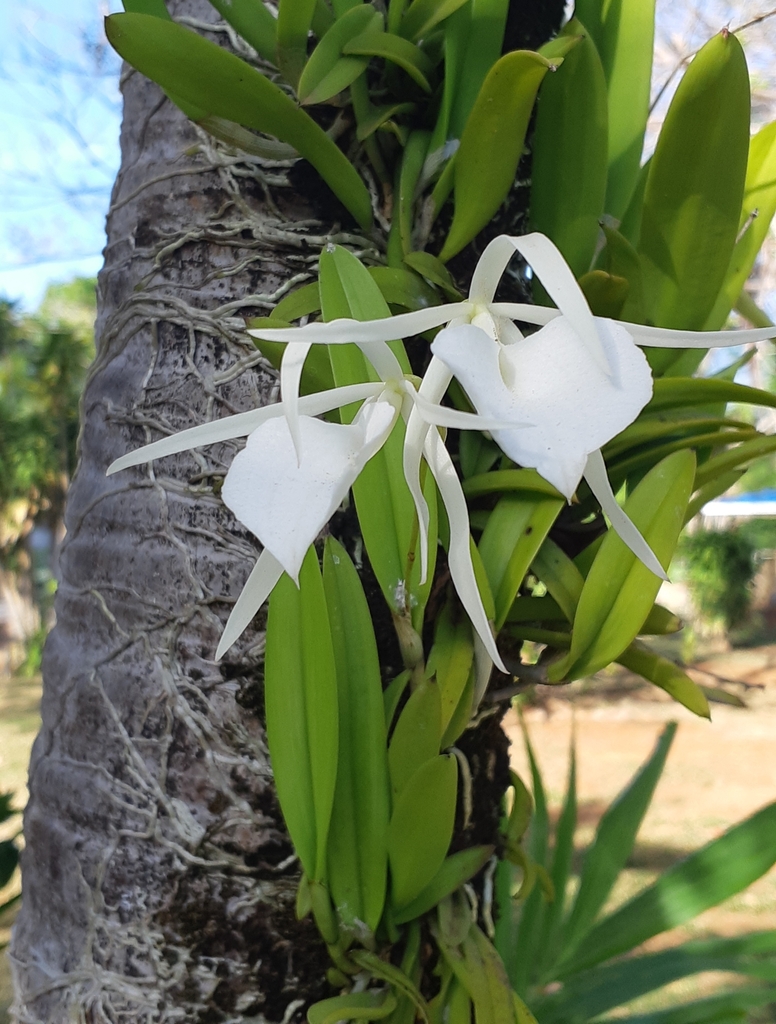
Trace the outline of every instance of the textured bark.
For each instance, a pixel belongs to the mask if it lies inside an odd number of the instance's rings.
[[[278,166],[232,155],[195,130],[151,83],[130,70],[123,78],[122,164],[110,208],[104,268],[99,277],[98,354],[84,397],[80,461],[68,500],[55,626],[44,657],[43,727],[33,749],[23,857],[24,898],[11,946],[16,986],[15,1019],[24,1024],[267,1021],[298,1020],[306,1003],[325,994],[326,953],[311,925],[294,920],[297,867],[277,806],[262,724],[262,617],[220,665],[212,659],[224,621],[254,562],[258,548],[219,500],[219,486],[238,444],[211,446],[107,478],[104,470],[119,455],[159,436],[268,401],[277,381],[242,332],[243,316],[264,314],[288,288],[315,276],[317,253],[327,240],[342,242],[361,255],[377,254],[306,165]],[[505,770],[503,733],[471,737],[473,764],[481,742],[487,778]],[[213,22],[214,14],[204,0],[179,0],[175,14]],[[483,802],[496,809],[500,790]]]
[[[43,726],[34,748],[25,825],[24,900],[12,944],[18,1021],[220,1021],[250,1018],[285,1021],[303,1002],[320,995],[326,957],[311,926],[294,921],[295,867],[274,794],[261,719],[261,635],[254,629],[220,665],[212,660],[222,625],[256,557],[256,545],[218,500],[219,486],[236,445],[215,446],[106,478],[105,469],[115,457],[156,437],[268,401],[276,382],[241,330],[244,315],[262,315],[291,284],[312,277],[317,252],[327,238],[339,238],[362,250],[367,242],[318,219],[287,181],[287,168],[242,161],[212,147],[145,78],[125,71],[121,170],[113,195],[104,268],[99,279],[98,356],[85,393],[81,461],[69,497],[55,628],[45,651]],[[209,19],[208,5],[188,0],[177,13]]]

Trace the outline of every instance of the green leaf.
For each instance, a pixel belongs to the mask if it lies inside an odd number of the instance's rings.
[[[774,980],[773,956],[776,951],[776,931],[767,931],[738,937],[691,941],[657,953],[630,958],[595,968],[565,980],[561,994],[537,999],[535,1007],[544,1024],[555,1024],[567,1018],[569,1007],[573,1007],[575,1019],[589,1020],[684,977],[706,971],[736,972]]]
[[[645,308],[643,275],[640,258],[630,242],[619,232],[602,223],[602,228],[606,241],[599,263],[609,274],[625,279],[628,283],[628,291],[619,318],[634,323],[649,323]]]
[[[166,20],[172,20],[166,5],[165,0],[122,0],[122,4],[125,12],[141,14],[152,16]]]
[[[713,378],[689,378],[673,377],[654,381],[653,397],[643,412],[648,414],[689,405],[706,405],[719,402],[726,403],[730,402],[776,408],[776,395],[760,389]]]
[[[278,5],[277,36],[277,64],[286,79],[296,88],[298,82],[307,60],[307,40],[311,28],[317,0],[279,0]]]
[[[383,1019],[392,1013],[397,1003],[396,996],[389,990],[350,993],[326,999],[313,1004],[308,1008],[307,1017],[309,1024],[335,1024],[342,1020],[358,1020],[371,1021]]]
[[[387,982],[400,993],[409,998],[416,1008],[424,1022],[428,1023],[428,1010],[426,1002],[411,979],[400,969],[366,949],[356,949],[349,951],[350,958],[372,976]]]
[[[619,220],[626,210],[637,180],[649,109],[655,14],[655,0],[611,0],[607,4],[596,0],[578,0],[574,11],[591,33],[601,59],[607,85],[608,99],[608,179],[605,210]]]
[[[399,34],[415,42],[427,36],[431,29],[459,9],[468,0],[415,0],[405,12],[400,23]]]
[[[452,836],[455,813],[457,781],[457,761],[453,755],[438,755],[420,766],[403,790],[396,803],[389,827],[388,847],[392,884],[392,903],[399,908],[413,901],[426,887],[438,872],[445,858]]]
[[[388,121],[393,119],[399,114],[415,112],[416,104],[411,102],[402,102],[373,107],[370,116],[358,124],[357,137],[361,142],[368,138],[383,125]]]
[[[713,996],[646,1014],[629,1016],[628,1020],[634,1024],[713,1024],[732,1024],[732,1022],[744,1022],[747,1018],[747,1010],[762,1006],[774,1000],[774,991],[772,987],[759,986],[737,989]]]
[[[526,131],[539,87],[545,75],[554,65],[540,54],[525,50],[517,50],[502,56],[489,71],[467,120],[456,155],[454,176],[455,208],[452,225],[439,257],[443,261],[448,260],[468,244],[493,217],[513,185],[518,164],[523,151]]]
[[[427,93],[431,92],[429,77],[433,71],[433,64],[423,51],[402,37],[388,33],[371,30],[361,34],[348,42],[342,50],[347,55],[360,55],[370,57],[378,57],[389,61],[400,67]]]
[[[583,946],[557,975],[564,977],[631,949],[655,935],[682,924],[741,891],[768,871],[776,861],[776,803],[771,803],[669,869],[653,884],[597,924],[587,936]]]
[[[568,960],[584,941],[632,852],[638,832],[664,768],[667,755],[676,731],[676,723],[669,723],[664,729],[652,754],[609,807],[600,821],[592,844],[586,852],[581,872],[579,888],[561,934],[561,962]]]
[[[336,670],[325,595],[316,552],[311,546],[301,569],[299,589],[285,573],[271,594],[267,624],[265,666],[265,699],[267,735],[278,797],[289,832],[305,872],[311,880],[320,880],[325,876],[327,839],[334,795],[338,756],[338,706]]]
[[[388,685],[383,692],[383,699],[386,728],[389,732],[393,721],[396,710],[411,677],[411,672],[408,670],[404,670],[395,677]]]
[[[743,51],[735,36],[725,31],[712,38],[697,54],[680,83],[667,113],[647,178],[639,246],[648,308],[656,325],[691,330],[702,329],[712,309],[727,272],[739,227],[749,144],[749,80]],[[674,350],[654,355],[650,362],[658,371],[677,357]]]
[[[349,85],[367,66],[368,58],[342,57],[343,44],[368,29],[374,22],[378,28],[382,25],[381,15],[370,5],[362,4],[353,8],[337,20],[316,46],[301,74],[297,91],[300,101],[304,104],[322,103],[336,95]]]
[[[301,286],[283,297],[273,311],[271,316],[291,321],[310,314],[320,312],[321,306],[319,285],[316,281]]]
[[[399,716],[388,750],[388,761],[392,793],[395,800],[402,792],[420,766],[438,754],[442,734],[440,689],[435,680],[424,679],[411,695]]]
[[[110,42],[120,55],[141,72],[185,101],[212,114],[274,136],[291,145],[310,162],[364,229],[371,226],[371,204],[368,191],[352,165],[325,132],[278,87],[241,59],[180,25],[139,14],[116,14],[106,19],[106,33]]]
[[[555,542],[547,538],[532,562],[532,570],[545,585],[549,593],[557,604],[568,621],[573,622],[586,579],[575,564]]]
[[[550,679],[579,678],[595,671],[614,660],[636,636],[654,603],[661,581],[626,546],[616,533],[610,529],[601,545],[585,582],[574,619],[571,649],[568,656],[551,667],[548,673]],[[665,568],[669,565],[681,529],[695,474],[695,458],[692,452],[680,451],[669,456],[651,470],[625,502],[625,511]]]
[[[428,280],[439,287],[449,300],[456,302],[463,298],[456,286],[451,274],[438,258],[429,253],[416,251],[407,253],[404,258],[405,263]]]
[[[595,316],[617,319],[622,317],[622,311],[628,296],[630,285],[627,279],[595,268],[580,277],[578,283],[584,295],[591,310]]]
[[[387,881],[387,832],[389,817],[388,771],[385,754],[386,731],[379,661],[370,613],[359,577],[345,549],[333,537],[328,537],[325,548],[323,577],[337,671],[339,707],[339,752],[336,787],[329,837],[329,881],[332,897],[344,924],[352,926],[358,921],[364,923],[374,932],[382,915]]]
[[[393,216],[398,219],[402,253],[402,258],[413,249],[413,235],[416,225],[414,214],[416,190],[426,155],[430,136],[427,131],[416,130],[409,135],[399,167],[398,184],[394,197],[395,207]]]
[[[572,731],[569,753],[569,767],[565,799],[556,826],[554,847],[550,875],[556,898],[546,909],[539,946],[539,956],[543,967],[554,960],[562,918],[565,910],[565,900],[574,852],[574,840],[577,823],[577,796],[575,738]]]
[[[409,311],[431,307],[438,304],[439,298],[436,292],[431,289],[419,275],[403,268],[389,267],[369,267],[369,272],[382,293],[383,297],[388,304],[399,306]]]
[[[419,917],[431,910],[443,899],[473,877],[487,862],[493,854],[494,846],[474,846],[460,851],[446,858],[436,875],[425,889],[408,905],[394,912],[393,918],[396,924],[402,924]]]
[[[451,76],[451,105],[447,138],[461,138],[465,126],[488,73],[501,55],[509,4],[509,0],[471,0],[470,4],[458,11],[446,24],[446,77]]]
[[[433,645],[427,661],[426,674],[436,678],[440,694],[441,732],[445,732],[450,724],[465,692],[473,661],[474,651],[470,624],[456,599],[449,597],[436,619]]]
[[[560,492],[540,476],[535,469],[520,469],[518,470],[502,470],[480,474],[470,477],[463,482],[463,488],[466,495],[470,498],[505,491],[525,492],[557,498],[561,497]]]
[[[277,21],[261,0],[210,0],[211,5],[215,8],[228,24],[267,61],[274,63],[276,59],[277,35]]]
[[[698,716],[710,719],[710,713],[706,696],[703,689],[696,683],[677,665],[668,659],[657,654],[642,644],[635,641],[617,657],[618,663],[648,680],[667,692],[676,701]]]
[[[768,233],[776,208],[776,121],[759,130],[750,140],[743,203],[738,236],[724,282],[713,308],[704,325],[705,329],[717,330],[723,327],[729,313],[737,301],[752,270],[756,258]]]
[[[496,628],[501,629],[528,570],[563,505],[563,499],[532,500],[509,495],[500,499],[490,515],[479,544],[479,551],[495,598]]]
[[[776,437],[770,436],[746,442],[712,457],[705,461],[698,471],[695,478],[695,488],[702,487],[720,475],[762,456],[769,454],[776,450]]]
[[[531,229],[543,232],[555,242],[575,275],[579,277],[590,269],[599,231],[598,223],[603,212],[607,173],[607,97],[604,73],[595,45],[582,24],[575,17],[562,30],[563,35],[581,35],[585,37],[570,52],[558,72],[545,79],[540,94],[533,145],[533,163],[530,214]]]

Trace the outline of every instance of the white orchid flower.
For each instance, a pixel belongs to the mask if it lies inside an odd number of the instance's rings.
[[[412,381],[404,378],[392,353],[385,347],[395,365],[379,350],[369,353],[381,371],[400,374],[386,381],[350,385],[272,405],[194,427],[155,442],[119,458],[109,467],[108,474],[195,447],[248,435],[247,445],[234,459],[223,484],[222,497],[237,519],[259,538],[264,548],[230,615],[216,652],[217,660],[238,639],[285,571],[296,581],[307,550],[344,499],[366,463],[385,443],[401,412],[407,417],[416,406],[431,430],[420,442],[447,508],[451,529],[450,572],[463,604],[490,657],[503,668],[480,597],[469,552],[468,512],[461,487],[436,426],[490,429],[509,426],[506,421],[490,421],[479,416],[435,406],[419,395]],[[322,422],[315,416],[358,401],[364,402],[351,424]]]
[[[639,346],[698,348],[733,346],[774,336],[776,329],[709,332],[670,330],[594,317],[577,282],[554,243],[539,233],[522,236],[499,236],[486,247],[474,271],[468,300],[367,322],[344,319],[281,330],[256,330],[249,333],[273,341],[337,344],[356,342],[366,354],[395,337],[406,337],[446,325],[432,344],[433,358],[417,394],[433,405],[439,403],[455,375],[478,412],[488,418],[522,425],[520,431],[501,427],[491,432],[503,451],[519,465],[533,467],[570,500],[583,476],[621,538],[652,571],[665,579],[663,567],[616,501],[605,470],[601,447],[633,421],[652,396],[652,375]],[[493,301],[500,279],[515,252],[519,252],[537,274],[557,308]],[[419,482],[420,455],[429,427],[417,405],[408,418],[404,472],[419,511],[424,572],[428,515]],[[541,329],[525,339],[513,321],[535,324]]]

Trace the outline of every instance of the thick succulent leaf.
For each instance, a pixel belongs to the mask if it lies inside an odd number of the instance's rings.
[[[713,378],[689,378],[673,377],[655,380],[653,396],[645,409],[645,414],[649,414],[686,406],[701,406],[717,403],[728,403],[749,404],[776,408],[776,394],[748,386]]]
[[[583,942],[608,898],[613,886],[631,854],[639,830],[665,765],[666,758],[676,731],[676,723],[669,723],[664,729],[652,754],[609,807],[599,823],[593,842],[585,854],[578,891],[562,929],[560,955],[564,960],[573,955]]]
[[[411,695],[400,715],[393,733],[388,751],[388,761],[392,793],[395,801],[420,766],[438,754],[442,735],[440,687],[435,680],[424,679]]]
[[[372,932],[377,928],[384,906],[387,878],[387,832],[389,817],[388,771],[385,754],[386,731],[379,661],[370,613],[359,577],[345,549],[330,536],[326,542],[323,577],[337,671],[337,687],[339,707],[339,751],[336,787],[329,837],[328,877],[332,898],[342,921],[348,926],[363,921]]]
[[[680,83],[667,114],[647,178],[638,251],[642,260],[647,306],[656,326],[695,330],[702,329],[712,309],[727,272],[739,227],[749,144],[749,81],[744,54],[736,37],[724,30],[708,42],[697,54]],[[654,354],[652,364],[659,373],[676,358],[676,352]]]
[[[540,54],[525,50],[509,52],[500,58],[489,71],[467,120],[456,157],[454,174],[455,206],[453,222],[439,257],[445,262],[462,249],[491,220],[513,185],[518,164],[523,151],[526,131],[539,87],[545,75],[554,65]]]
[[[602,228],[606,242],[598,262],[609,274],[625,279],[628,283],[628,291],[618,319],[629,322],[644,323],[648,320],[645,304],[642,267],[638,253],[623,234],[603,224]]]
[[[421,766],[403,790],[395,805],[389,828],[388,845],[392,885],[392,900],[395,906],[402,907],[410,903],[427,887],[442,866],[452,837],[455,813],[457,781],[457,761],[453,755],[438,755]]]
[[[267,736],[280,805],[295,848],[307,876],[314,880],[324,879],[326,869],[326,846],[332,810],[338,761],[338,706],[336,669],[324,589],[316,552],[311,548],[303,564],[298,588],[288,576],[283,576],[271,595],[267,624],[265,667],[265,700]]]
[[[369,5],[363,4],[354,8],[338,19],[317,45],[300,75],[297,93],[302,104],[311,104],[325,102],[348,86],[366,67],[369,58],[342,57],[342,49],[346,42],[368,29],[374,21],[379,30],[382,23],[381,15]]]
[[[574,619],[571,650],[566,658],[551,667],[549,677],[555,681],[565,678],[578,678],[595,671],[614,660],[637,635],[655,600],[661,581],[627,548],[617,533],[610,529],[601,545],[585,582]],[[624,507],[625,512],[663,566],[667,568],[674,551],[692,489],[695,471],[695,458],[692,452],[679,451],[665,459],[652,469],[627,500]]]
[[[433,64],[423,51],[406,39],[391,33],[369,30],[348,41],[343,48],[343,54],[382,58],[399,66],[426,92],[431,93],[429,78],[433,71]]]
[[[278,5],[277,38],[277,64],[286,79],[296,88],[298,82],[307,60],[307,42],[316,6],[316,0],[279,0]]]
[[[113,47],[136,69],[187,102],[211,114],[282,139],[308,160],[362,227],[367,228],[372,224],[372,207],[369,192],[351,164],[330,137],[280,89],[240,58],[179,25],[143,14],[114,14],[105,19],[105,32]]]
[[[472,498],[488,494],[506,492],[525,492],[532,495],[540,494],[550,497],[562,497],[559,491],[549,483],[534,469],[520,469],[518,470],[499,470],[469,477],[463,484],[463,489],[468,498]]]
[[[340,1021],[353,1020],[375,1021],[383,1019],[388,1016],[395,1010],[397,1003],[396,996],[389,990],[350,993],[325,999],[311,1005],[306,1013],[309,1024],[336,1024]]]
[[[776,208],[776,122],[772,122],[760,130],[750,141],[740,230],[722,288],[704,326],[713,330],[723,327],[729,313],[736,303],[752,270],[756,258],[768,233]]]
[[[166,5],[165,0],[122,0],[122,4],[125,12],[130,13],[135,13],[148,15],[167,20],[172,20]]]
[[[122,57],[161,86],[187,102],[212,114],[274,136],[291,145],[313,165],[332,190],[366,230],[371,224],[371,204],[368,191],[352,165],[326,133],[277,86],[241,59],[180,25],[140,14],[117,14],[106,19],[106,32],[109,40]]]
[[[606,79],[608,95],[608,179],[605,210],[616,219],[622,218],[632,195],[638,176],[644,136],[649,110],[655,15],[655,0],[611,0],[607,4],[596,0],[579,0],[575,5],[575,13],[591,33],[601,59]]]
[[[449,41],[455,45],[446,48],[446,76],[454,76],[450,86],[453,92],[447,138],[460,139],[477,97],[488,73],[501,55],[509,4],[509,0],[472,0],[469,4],[454,15],[446,24],[446,29],[450,26],[454,34]]]
[[[698,716],[709,719],[711,717],[705,692],[691,677],[672,661],[659,655],[637,641],[633,641],[617,658],[618,663],[648,680],[667,692],[676,701]]]
[[[475,875],[487,862],[493,854],[494,846],[474,846],[460,851],[446,858],[437,874],[425,889],[409,904],[393,913],[394,924],[403,924],[426,913]]]
[[[433,28],[460,8],[468,0],[414,0],[402,17],[399,28],[399,34],[415,42],[425,37]]]
[[[579,21],[574,17],[564,28],[562,34],[585,36],[570,52],[558,72],[545,78],[540,94],[533,145],[533,164],[530,212],[531,229],[544,233],[557,245],[577,278],[590,269],[599,230],[598,223],[603,212],[607,175],[607,98],[604,72],[593,40]]]
[[[772,986],[751,986],[730,990],[720,994],[644,1014],[633,1014],[627,1019],[634,1024],[739,1024],[747,1019],[747,1012],[772,1002],[775,994]]]
[[[502,498],[491,513],[479,544],[479,549],[495,600],[496,628],[502,627],[527,572],[563,505],[562,499],[532,500],[511,495]]]
[[[385,300],[389,305],[398,306],[410,311],[427,308],[438,304],[439,297],[433,289],[429,287],[420,275],[398,267],[370,267],[369,272],[378,286]]]
[[[728,830],[722,835],[669,869],[652,885],[602,920],[589,932],[582,947],[558,969],[557,977],[563,978],[631,949],[652,937],[692,919],[705,910],[740,892],[770,869],[776,860],[776,803],[772,803]]]
[[[435,626],[434,643],[428,657],[426,669],[428,675],[435,677],[440,693],[441,728],[443,735],[449,727],[466,689],[474,657],[474,650],[470,625],[465,616],[460,615],[460,607],[456,599],[449,599],[437,617]]]
[[[413,235],[416,225],[416,220],[414,215],[416,191],[426,155],[430,137],[428,131],[416,130],[409,135],[400,164],[398,179],[398,187],[394,196],[394,220],[398,220],[401,253],[397,255],[397,263],[401,262],[406,254],[413,250]]]
[[[237,32],[250,45],[267,61],[274,63],[276,59],[277,35],[277,21],[261,0],[210,0],[211,4],[219,13]]]

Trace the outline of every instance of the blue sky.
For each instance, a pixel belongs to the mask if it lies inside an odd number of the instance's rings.
[[[104,217],[119,159],[120,98],[118,91],[119,61],[106,45],[102,34],[102,17],[110,7],[95,0],[32,0],[25,4],[0,3],[0,287],[0,296],[19,300],[25,309],[35,308],[47,284],[98,271],[104,242]]]

